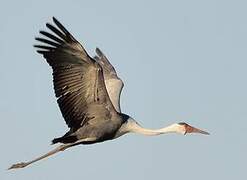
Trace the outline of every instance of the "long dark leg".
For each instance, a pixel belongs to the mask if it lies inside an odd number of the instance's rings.
[[[8,169],[8,170],[12,169],[23,168],[33,163],[43,159],[57,153],[61,151],[63,151],[68,148],[74,146],[83,142],[92,141],[96,140],[94,139],[96,138],[85,138],[87,139],[82,139],[77,141],[74,143],[70,143],[61,145],[45,154],[33,160],[27,162],[23,162],[15,164],[14,164],[9,168]]]

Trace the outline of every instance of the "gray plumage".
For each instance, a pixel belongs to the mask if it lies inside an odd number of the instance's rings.
[[[103,72],[105,83],[106,88],[111,101],[116,111],[121,112],[120,105],[120,97],[122,89],[124,85],[122,81],[118,76],[114,67],[112,66],[107,58],[99,48],[96,48],[97,57],[96,55],[94,58],[99,63],[103,70]]]

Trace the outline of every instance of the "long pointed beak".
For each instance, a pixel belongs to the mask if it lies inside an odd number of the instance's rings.
[[[207,135],[211,135],[209,133],[200,129],[194,127],[187,124],[185,127],[186,131],[185,134],[188,133],[198,133]]]
[[[200,129],[196,128],[193,127],[193,131],[191,132],[195,133],[199,133],[207,135],[209,135],[211,134],[207,132]]]

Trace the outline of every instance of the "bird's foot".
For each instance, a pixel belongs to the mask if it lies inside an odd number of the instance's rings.
[[[9,168],[8,169],[8,170],[12,169],[23,168],[27,166],[28,164],[24,162],[19,163],[14,164]]]

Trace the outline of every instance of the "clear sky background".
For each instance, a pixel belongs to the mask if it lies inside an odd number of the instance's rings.
[[[246,179],[247,119],[247,5],[246,1],[209,0],[205,1],[192,0],[156,1],[63,1],[25,1],[1,0],[0,5],[0,70],[0,110],[1,128],[0,180],[55,179],[65,180],[72,179],[100,179],[115,180],[138,179],[142,180],[159,179],[188,179],[195,180],[222,179],[226,180],[239,179]],[[195,135],[184,136],[172,134],[155,137],[146,137],[139,135],[130,134],[115,140],[88,146],[78,146],[32,165],[24,169],[12,171],[5,171],[10,165],[19,161],[29,160],[52,149],[50,142],[55,137],[61,136],[68,130],[61,115],[55,99],[52,82],[51,69],[42,57],[36,53],[32,46],[39,30],[45,30],[45,23],[52,21],[52,16],[57,17],[85,47],[93,57],[95,47],[100,47],[110,60],[125,83],[121,99],[122,111],[132,116],[144,126],[151,128],[158,128],[176,122],[184,121],[211,132],[211,136]]]

